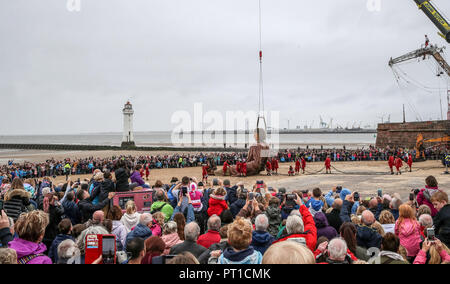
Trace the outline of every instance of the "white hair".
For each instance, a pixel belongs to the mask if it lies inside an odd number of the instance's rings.
[[[302,218],[296,215],[292,215],[288,217],[286,223],[286,229],[288,234],[297,233],[303,233],[304,231],[304,224]]]
[[[148,226],[148,224],[150,224],[153,220],[153,218],[151,214],[149,213],[145,213],[140,216],[139,224],[143,225],[144,226]]]
[[[42,195],[44,196],[50,193],[51,193],[51,188],[47,187],[46,187],[42,189]]]
[[[199,225],[195,222],[191,222],[185,226],[184,230],[185,240],[188,241],[196,241],[198,237],[200,234],[200,229]]]
[[[163,228],[163,232],[165,235],[169,234],[176,233],[178,228],[177,227],[177,223],[174,221],[170,221],[166,223]]]
[[[346,259],[345,258],[347,254],[347,245],[345,241],[341,238],[333,238],[328,245],[328,250],[330,259],[333,260],[338,260],[342,261]]]
[[[259,214],[255,219],[255,227],[257,231],[266,231],[269,225],[268,217],[264,214]]]
[[[433,218],[428,214],[422,214],[421,216],[420,214],[419,221],[420,225],[424,226],[425,228],[429,228],[433,226]]]
[[[82,231],[80,235],[78,237],[76,243],[82,255],[83,254],[85,253],[85,243],[86,235],[91,234],[109,234],[108,230],[104,227],[99,225],[93,225]]]
[[[221,221],[220,217],[215,214],[208,219],[207,224],[209,230],[219,231],[221,226]]]
[[[68,259],[74,256],[78,253],[79,255],[79,250],[74,241],[70,239],[66,239],[60,243],[57,249],[58,257],[58,258],[63,259]]]

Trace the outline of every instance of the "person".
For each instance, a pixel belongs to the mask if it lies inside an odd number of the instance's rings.
[[[8,243],[14,239],[13,235],[15,234],[14,229],[14,222],[11,218],[7,216],[4,210],[1,210],[0,213],[1,213],[0,220],[0,248],[6,248],[8,247]]]
[[[306,206],[301,203],[302,202],[299,196],[295,192],[297,199],[295,199],[296,204],[300,206],[300,210],[293,210],[293,212],[301,214],[295,215],[291,215],[287,218],[286,222],[286,226],[287,236],[283,236],[278,239],[274,243],[290,240],[296,241],[302,244],[307,246],[311,251],[315,250],[317,239],[317,229],[315,225],[314,220],[310,212]]]
[[[388,210],[383,210],[380,214],[379,218],[379,222],[381,225],[385,233],[394,233],[395,231],[395,219],[392,213]]]
[[[401,157],[398,156],[395,160],[394,164],[395,162],[396,172],[397,170],[396,175],[398,175],[400,174],[401,176],[401,167],[403,166],[403,162],[401,158]]]
[[[263,255],[273,242],[275,240],[274,238],[267,230],[269,226],[269,222],[268,217],[264,214],[259,214],[255,219],[255,229],[252,233],[252,238],[251,245],[254,249],[258,251]]]
[[[7,248],[0,248],[0,264],[17,264],[17,254],[15,250]]]
[[[13,186],[17,180],[21,183],[20,178],[15,178],[12,185],[12,189],[5,193],[4,200],[3,209],[9,217],[16,221],[22,213],[26,213],[31,211],[35,209],[30,201],[31,197],[30,193],[26,191],[22,188],[14,188]],[[23,183],[21,186],[23,187]]]
[[[434,176],[428,176],[425,180],[425,188],[422,188],[418,194],[417,195],[416,199],[417,203],[419,206],[423,205],[427,205],[431,210],[431,216],[433,217],[437,214],[437,210],[433,205],[431,201],[432,196],[436,193],[440,191],[441,191],[438,186],[438,182]]]
[[[129,241],[137,237],[138,237],[144,240],[152,236],[151,226],[153,225],[153,219],[151,214],[149,213],[145,213],[140,216],[139,224],[131,231],[131,232],[127,234],[125,247],[127,246]]]
[[[103,209],[106,205],[110,203],[110,200],[114,197],[115,193],[111,191],[108,195],[108,198],[107,198],[100,203],[94,205],[91,200],[88,191],[80,189],[77,193],[77,199],[79,200],[78,204],[77,204],[81,214],[81,222],[83,223],[89,220],[92,216],[92,215],[95,211]]]
[[[302,156],[301,161],[302,174],[305,174],[306,162],[305,158],[303,157],[305,156]]]
[[[381,251],[377,257],[378,258],[374,258],[369,262],[372,264],[409,264],[407,260],[404,259],[402,255],[399,254],[400,242],[399,238],[393,233],[387,232],[383,238],[381,246]]]
[[[329,225],[328,221],[325,214],[322,212],[317,212],[314,216],[314,220],[317,230],[317,237],[325,236],[326,238],[330,240],[336,237],[338,234],[335,228]]]
[[[197,258],[204,252],[208,249],[202,246],[197,244],[197,241],[200,234],[200,228],[196,222],[191,222],[185,226],[184,231],[184,242],[176,245],[171,248],[169,254],[174,255],[187,251],[193,254]]]
[[[278,170],[279,166],[278,161],[276,158],[273,158],[272,161],[272,171],[275,172],[276,175],[278,175]]]
[[[252,241],[252,224],[248,220],[238,217],[233,223],[229,225],[228,232],[228,241],[231,247],[225,249],[223,252],[219,251],[215,251],[211,252],[210,263],[227,264],[262,264],[262,254],[256,250],[250,245]]]
[[[325,262],[325,263],[332,264],[352,264],[353,260],[347,255],[347,245],[344,239],[340,238],[334,238],[328,243],[328,247],[327,252],[328,252],[328,256]]]
[[[434,226],[435,228],[435,232],[438,238],[448,247],[450,247],[450,206],[448,203],[448,195],[444,192],[441,191],[434,194],[431,200],[434,207],[438,212],[433,219]]]
[[[66,239],[59,244],[57,248],[57,253],[58,259],[57,264],[68,264],[70,259],[80,255],[80,251],[76,245],[76,243],[71,239]],[[72,260],[76,261],[78,260],[74,259]]]
[[[165,191],[162,189],[158,189],[155,196],[157,201],[152,204],[151,207],[151,213],[153,214],[157,212],[161,212],[164,213],[165,218],[165,222],[169,221],[171,216],[173,215],[174,209],[169,203],[165,201],[166,199]]]
[[[425,48],[427,48],[429,44],[429,43],[430,42],[428,37],[426,34],[425,36]]]
[[[273,245],[268,248],[265,253],[262,260],[262,264],[315,264],[316,262],[313,253],[306,247],[302,245],[295,242],[281,242]]]
[[[347,245],[348,251],[347,249],[347,253],[354,261],[358,259],[366,261],[370,259],[367,253],[367,249],[358,245],[357,240],[357,229],[355,224],[350,222],[344,222],[340,228],[339,233],[340,233],[340,237],[344,239]]]
[[[163,236],[160,238],[163,240],[165,244],[165,248],[162,254],[165,255],[169,254],[171,248],[174,246],[183,242],[179,237],[178,233],[177,232],[177,223],[173,221],[169,221],[164,225],[163,230]]]
[[[246,202],[248,190],[239,188],[237,191],[237,195],[238,199],[230,205],[230,210],[232,214],[233,218],[235,218],[240,211],[244,206]]]
[[[129,260],[125,263],[130,264],[141,264],[143,259],[145,255],[145,246],[144,239],[143,239],[139,237],[133,237],[127,244],[126,251],[129,256]]]
[[[142,260],[140,264],[152,264],[152,261],[154,258],[162,255],[165,249],[165,244],[163,240],[159,237],[154,235],[149,238],[145,240],[145,255]]]
[[[226,196],[225,200],[230,204],[232,204],[238,199],[237,194],[237,192],[238,186],[236,185],[232,187],[229,179],[225,179],[223,182],[223,185],[226,191]]]
[[[202,164],[202,182],[206,182],[207,184],[208,180],[208,172],[209,166],[206,164]]]
[[[223,165],[222,172],[223,170],[223,175],[225,176],[227,174],[229,165],[228,160],[226,160]]]
[[[40,210],[35,210],[30,212],[21,214],[15,223],[15,230],[18,236],[19,237],[9,242],[9,247],[17,252],[17,262],[21,264],[52,264],[52,260],[44,254],[46,252],[47,248],[42,242],[45,233],[45,229],[49,222],[48,214]]]
[[[128,231],[120,220],[122,219],[122,211],[120,207],[116,205],[111,208],[107,215],[107,219],[108,219],[112,221],[112,227],[111,234],[114,234],[116,237],[116,245],[117,251],[122,251],[125,246],[126,238]]]
[[[168,261],[167,264],[190,265],[195,264],[199,264],[199,262],[195,256],[192,253],[188,252],[182,252],[175,257]]]
[[[130,173],[128,169],[124,160],[120,159],[117,163],[115,172],[114,173],[116,181],[116,188],[117,192],[126,192],[130,190],[129,180],[130,176]]]
[[[149,163],[145,164],[145,176],[147,181],[150,179],[148,178],[150,173],[149,164],[147,164]]]
[[[432,241],[427,239],[422,243],[422,248],[419,252],[414,261],[413,264],[426,264],[428,259],[427,254],[430,254],[430,260],[427,262],[430,264],[439,264],[443,263],[448,264],[450,263],[450,257],[449,250],[439,239],[435,239]]]
[[[332,209],[331,210],[328,214],[327,212],[326,215],[329,225],[333,227],[338,232],[342,224],[342,221],[340,217],[339,217],[342,206],[343,201],[339,198],[335,198],[331,206]]]
[[[207,213],[209,217],[215,214],[219,216],[222,212],[223,210],[227,210],[228,206],[225,200],[227,194],[225,189],[223,188],[216,188],[218,189],[214,190],[214,194],[210,194],[209,205],[207,211]]]
[[[295,166],[295,173],[298,174],[299,174],[300,170],[300,160],[298,159],[296,159]]]
[[[289,167],[288,174],[288,176],[294,176],[295,174],[294,170],[291,164]]]
[[[266,171],[268,176],[271,176],[272,172],[272,165],[270,161],[268,159],[265,166]]]
[[[325,158],[325,163],[324,163],[326,171],[326,174],[329,174],[327,173],[331,174],[331,160],[329,156],[327,154],[326,160]]]
[[[247,162],[248,161],[244,160],[241,165],[242,172],[242,176],[245,177],[247,176]]]
[[[421,227],[420,228],[421,239],[424,240],[426,237],[426,229],[434,227],[433,226],[433,218],[428,214],[423,214],[421,215],[420,215],[418,220]]]
[[[390,169],[391,173],[391,175],[394,175],[393,166],[394,168],[394,162],[395,160],[393,155],[391,154],[390,153],[388,160],[388,165]]]
[[[64,210],[64,215],[68,218],[70,219],[72,224],[79,224],[81,221],[81,213],[76,202],[75,201],[75,192],[70,190],[71,189],[66,189],[66,193],[65,196],[67,197],[62,199],[64,200],[61,200],[61,204]],[[86,187],[87,189],[87,184]]]
[[[44,212],[49,214],[49,224],[47,225],[43,241],[42,241],[49,249],[52,243],[58,233],[58,225],[61,221],[64,213],[64,210],[60,203],[59,204],[58,198],[56,193],[52,194],[48,194],[44,199]]]
[[[417,221],[415,215],[414,209],[410,205],[406,204],[402,204],[399,209],[400,216],[396,222],[395,227],[395,234],[399,237],[401,245],[406,249],[409,260],[413,259],[416,256],[420,249],[421,238],[420,235],[420,225]]]
[[[410,172],[412,172],[412,165],[413,163],[412,156],[410,153],[408,156],[408,160],[407,162],[409,169]]]
[[[305,203],[306,207],[308,207],[313,217],[314,217],[317,212],[321,212],[325,204],[324,203],[322,200],[322,193],[320,189],[318,188],[314,188],[312,192],[312,198],[311,198]]]
[[[238,160],[236,163],[236,168],[237,176],[240,176],[238,177],[242,176],[242,164],[241,160]]]
[[[220,217],[216,215],[212,215],[208,220],[207,222],[208,232],[198,237],[197,244],[198,244],[208,249],[212,244],[219,243],[221,240],[220,233],[219,235],[219,230],[221,226],[221,221]]]
[[[184,231],[186,223],[186,218],[183,213],[177,213],[173,215],[173,221],[177,223],[177,232],[181,241],[182,239],[184,242]]]
[[[140,215],[137,211],[135,203],[133,200],[129,200],[126,202],[125,209],[126,207],[126,212],[122,217],[120,221],[121,221],[125,228],[127,233],[128,234],[132,229],[134,227],[139,223]]]
[[[75,241],[73,237],[71,236],[72,226],[70,219],[66,218],[65,217],[58,225],[58,229],[59,233],[54,239],[50,247],[48,253],[49,251],[48,256],[51,258],[53,263],[58,263],[58,246],[65,240],[70,240]]]
[[[130,177],[130,179],[132,183],[136,183],[139,186],[145,188],[150,188],[150,186],[146,184],[142,177],[140,173],[140,171],[142,167],[143,166],[139,164],[137,165],[136,165],[134,170]]]

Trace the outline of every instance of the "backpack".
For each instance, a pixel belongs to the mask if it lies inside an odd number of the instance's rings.
[[[41,253],[42,254],[37,254],[25,256],[20,258],[17,260],[17,264],[27,264],[32,260],[38,257],[43,256],[45,255]]]
[[[154,214],[161,211],[166,205],[170,205],[169,204],[165,202],[163,205],[157,208],[156,208],[149,213]]]

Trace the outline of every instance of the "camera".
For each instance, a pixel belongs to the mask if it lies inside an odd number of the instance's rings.
[[[297,197],[295,194],[286,194],[285,197],[286,195],[286,199],[285,206],[288,208],[293,208],[295,205],[296,204],[295,201]]]
[[[427,235],[427,239],[430,240],[434,240],[435,238],[435,232],[434,228],[428,228],[426,229]]]
[[[358,192],[355,192],[354,195],[354,200],[355,202],[360,200],[360,196]]]
[[[336,193],[340,193],[342,190],[342,186],[336,186]]]
[[[410,193],[409,195],[409,199],[410,201],[414,201],[415,197],[414,193]]]
[[[382,197],[382,189],[378,189],[377,192],[378,197]]]
[[[251,193],[248,193],[248,198],[249,200],[253,200],[255,196],[255,194],[253,192],[249,192]]]

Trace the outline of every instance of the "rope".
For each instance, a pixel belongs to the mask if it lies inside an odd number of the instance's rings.
[[[259,70],[259,83],[258,104],[258,117],[257,128],[259,128],[259,118],[262,117],[265,123],[264,113],[265,109],[264,102],[264,89],[263,74],[262,53],[262,15],[261,0],[258,1],[259,19]],[[265,127],[266,129],[266,124]]]

